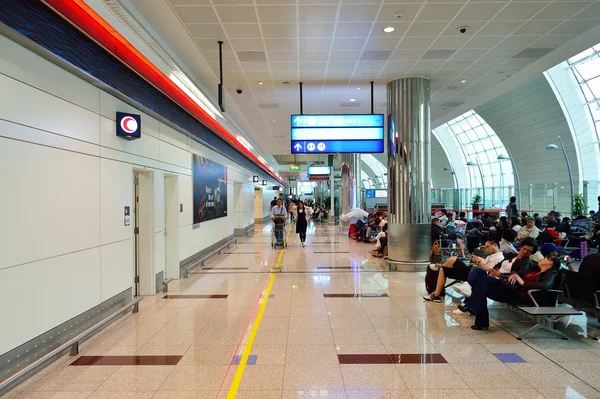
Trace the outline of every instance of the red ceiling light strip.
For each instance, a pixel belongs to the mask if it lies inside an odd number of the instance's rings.
[[[45,0],[44,2],[84,32],[145,79],[169,97],[206,126],[259,166],[275,179],[283,183],[273,172],[250,151],[239,143],[235,137],[230,133],[197,104],[167,76],[161,71],[108,23],[82,0]]]

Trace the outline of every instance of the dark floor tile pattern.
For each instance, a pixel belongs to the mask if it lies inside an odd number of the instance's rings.
[[[387,293],[383,293],[379,294],[371,293],[356,294],[352,293],[354,294],[323,294],[325,298],[345,298],[364,297],[362,298],[369,297],[389,297]]]
[[[332,267],[326,266],[328,267],[317,267],[318,270],[333,270],[337,269],[348,270],[358,270],[363,268],[361,267],[344,266],[336,267]]]
[[[340,364],[404,364],[447,363],[446,359],[440,354],[339,354],[338,359]]]
[[[182,357],[179,355],[149,355],[147,356],[82,356],[71,363],[71,366],[146,366],[157,365],[161,366],[168,365],[177,365]]]
[[[499,359],[502,363],[526,363],[525,359],[524,359],[517,354],[515,353],[493,353],[495,357]]]
[[[204,267],[204,268],[200,270],[247,270],[250,268],[246,267]]]
[[[162,298],[164,299],[225,299],[229,296],[226,294],[213,294],[209,295],[166,295]]]
[[[246,365],[256,365],[258,355],[250,355],[248,358]],[[234,365],[239,365],[241,360],[242,355],[235,355],[233,359],[231,364]]]

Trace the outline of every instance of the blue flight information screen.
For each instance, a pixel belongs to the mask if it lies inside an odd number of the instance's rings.
[[[382,153],[384,149],[384,114],[341,114],[337,115],[291,115],[291,154],[320,153]]]
[[[366,198],[375,198],[375,189],[367,189],[365,190]]]

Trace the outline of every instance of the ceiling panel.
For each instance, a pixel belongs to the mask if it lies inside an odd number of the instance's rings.
[[[368,112],[370,99],[369,81],[375,81],[377,107],[385,103],[385,83],[391,79],[408,76],[430,76],[433,93],[432,113],[445,112],[460,103],[480,94],[501,83],[548,52],[600,24],[600,1],[583,0],[249,0],[154,0],[170,2],[172,8],[214,70],[218,70],[217,40],[224,40],[226,86],[255,130],[253,134],[272,147],[267,152],[289,153],[289,112],[298,112],[298,81],[304,81],[305,112]],[[235,93],[236,87],[245,89],[242,95]],[[395,27],[393,32],[383,32],[386,27]],[[467,26],[466,33],[458,29]]]

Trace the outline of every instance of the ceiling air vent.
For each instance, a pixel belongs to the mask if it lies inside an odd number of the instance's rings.
[[[391,55],[392,51],[390,50],[384,50],[386,51],[380,50],[376,50],[372,51],[364,51],[361,60],[366,61],[375,61],[388,60]]]
[[[513,58],[526,59],[536,59],[541,57],[549,53],[553,49],[541,48],[528,48],[530,49],[525,49],[513,56]]]
[[[275,109],[279,108],[279,104],[277,103],[267,103],[263,104],[259,104],[259,107],[262,109]]]
[[[422,57],[422,59],[431,60],[444,60],[449,58],[457,51],[455,50],[428,50]]]
[[[356,108],[360,106],[360,103],[354,102],[349,102],[345,103],[341,103],[340,106],[342,108]]]
[[[240,62],[266,62],[266,56],[264,52],[258,51],[240,51],[236,53]]]

